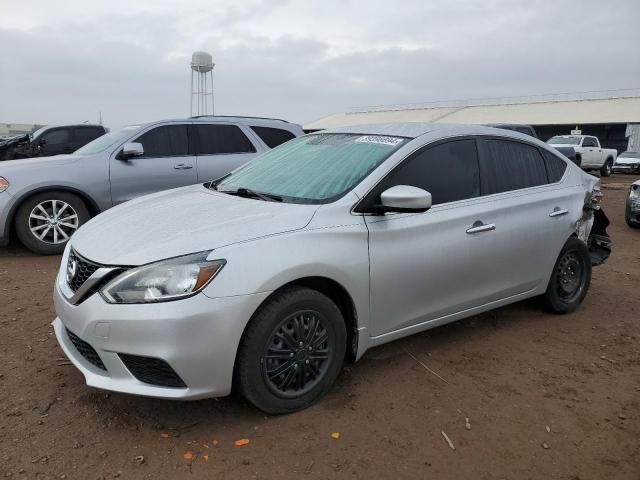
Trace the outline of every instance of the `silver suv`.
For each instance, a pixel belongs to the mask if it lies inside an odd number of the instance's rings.
[[[281,120],[247,117],[227,117],[215,116],[162,121],[114,129],[69,155],[0,162],[0,246],[8,242],[12,225],[23,244],[32,251],[42,254],[59,254],[75,231],[93,216],[107,209],[141,195],[203,182],[218,178],[273,147],[303,134],[301,126]]]
[[[417,332],[540,294],[550,309],[561,314],[575,310],[588,292],[592,264],[602,263],[610,253],[606,218],[599,208],[598,181],[539,140],[519,133],[478,126],[398,124],[350,127],[308,135],[279,146],[217,181],[144,197],[107,211],[82,227],[67,246],[55,286],[55,332],[62,349],[93,387],[135,394],[180,399],[227,395],[234,386],[263,411],[282,414],[308,406],[331,387],[346,357],[359,359],[367,349]]]

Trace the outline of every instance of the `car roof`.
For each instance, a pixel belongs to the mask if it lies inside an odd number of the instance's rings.
[[[246,116],[213,115],[199,115],[190,117],[188,118],[192,119],[205,120],[210,120],[231,121],[244,124],[250,124],[261,121],[273,122],[290,123],[286,120],[275,118],[266,117]]]
[[[556,135],[553,137],[551,138],[573,138],[590,137],[594,137],[594,138],[596,137],[592,135],[576,134],[566,134],[564,135]]]
[[[46,130],[54,128],[63,128],[84,127],[95,127],[104,128],[104,126],[99,124],[85,123],[81,123],[79,124],[72,124],[52,125],[48,125],[44,127],[42,127]]]
[[[292,123],[285,120],[264,117],[242,116],[204,115],[182,118],[163,119],[154,121],[134,124],[142,127],[146,127],[160,124],[192,122],[196,123],[217,122],[223,122],[232,123],[245,126],[266,126],[275,127],[294,132],[301,133],[302,127],[298,124]]]
[[[321,131],[317,133],[345,133],[369,135],[383,135],[396,136],[408,138],[417,138],[423,135],[436,132],[445,135],[495,135],[520,139],[535,140],[533,137],[514,131],[474,124],[421,123],[417,122],[407,122],[403,123],[390,123],[368,124],[344,127],[340,127]]]

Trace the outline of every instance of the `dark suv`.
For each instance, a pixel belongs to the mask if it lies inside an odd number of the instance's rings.
[[[6,160],[47,156],[72,153],[83,146],[106,133],[106,129],[102,125],[84,124],[77,125],[53,126],[42,127],[31,135],[10,139],[0,144],[0,160]]]
[[[106,133],[106,129],[101,125],[80,124],[82,125],[54,126],[41,128],[32,134],[31,139],[32,148],[38,150],[38,156],[48,156],[68,153],[72,153],[83,146]]]

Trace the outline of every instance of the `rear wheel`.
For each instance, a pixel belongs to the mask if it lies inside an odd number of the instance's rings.
[[[586,244],[573,236],[565,244],[556,262],[544,297],[547,308],[554,312],[563,314],[573,312],[586,296],[590,284],[592,269],[590,256]]]
[[[90,215],[83,201],[75,195],[68,192],[55,191],[39,193],[26,200],[19,208],[16,214],[15,224],[18,237],[25,247],[36,253],[44,255],[50,255],[62,253],[68,240],[82,224],[89,220]]]
[[[270,414],[290,413],[308,407],[329,390],[341,370],[345,355],[347,338],[345,325],[340,310],[328,297],[317,291],[306,288],[292,287],[279,292],[262,306],[247,327],[239,349],[236,371],[237,384],[243,396],[258,408]]]
[[[601,167],[600,172],[601,177],[608,177],[611,175],[612,171],[612,165],[613,163],[611,159],[607,159],[604,165]]]

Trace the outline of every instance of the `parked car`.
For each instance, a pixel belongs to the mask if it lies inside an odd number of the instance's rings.
[[[0,245],[8,243],[11,226],[15,226],[17,236],[26,247],[39,254],[58,254],[75,231],[93,216],[113,206],[139,196],[163,190],[207,181],[227,173],[275,145],[303,134],[301,126],[280,120],[240,117],[203,117],[190,119],[159,121],[143,125],[129,126],[109,132],[71,154],[48,159],[31,159],[3,162],[0,166],[0,181],[5,183],[4,193],[0,193]]]
[[[76,125],[50,126],[43,127],[28,136],[15,137],[13,141],[0,144],[0,160],[41,157],[71,153],[106,133],[106,129],[101,125],[83,124]]]
[[[507,124],[501,123],[503,124],[489,124],[486,126],[514,131],[536,138],[539,138],[533,126],[529,125],[521,124]]]
[[[591,171],[598,170],[603,177],[607,177],[611,174],[613,166],[617,156],[617,150],[602,148],[597,137],[584,135],[564,135],[560,136],[554,136],[546,142],[570,158],[573,157],[576,164],[586,171]]]
[[[634,152],[628,151],[620,154],[616,159],[614,163],[612,168],[613,172],[618,173],[640,173],[640,152]]]
[[[16,152],[22,150],[29,148],[30,142],[30,137],[27,133],[23,135],[19,135],[7,136],[0,138],[0,161],[13,159],[16,158]]]
[[[633,228],[640,228],[640,180],[637,180],[631,185],[629,193],[627,198],[626,205],[625,215],[626,221],[629,226]]]
[[[589,288],[592,264],[604,261],[610,252],[606,217],[599,207],[598,179],[587,174],[539,140],[505,130],[476,126],[408,123],[346,127],[307,135],[277,147],[216,181],[146,196],[109,210],[84,225],[67,245],[54,289],[57,317],[53,323],[60,346],[92,387],[177,400],[228,395],[233,385],[254,405],[268,413],[287,413],[309,406],[330,388],[347,357],[359,359],[370,347],[540,294],[553,312],[566,313],[578,308]]]

